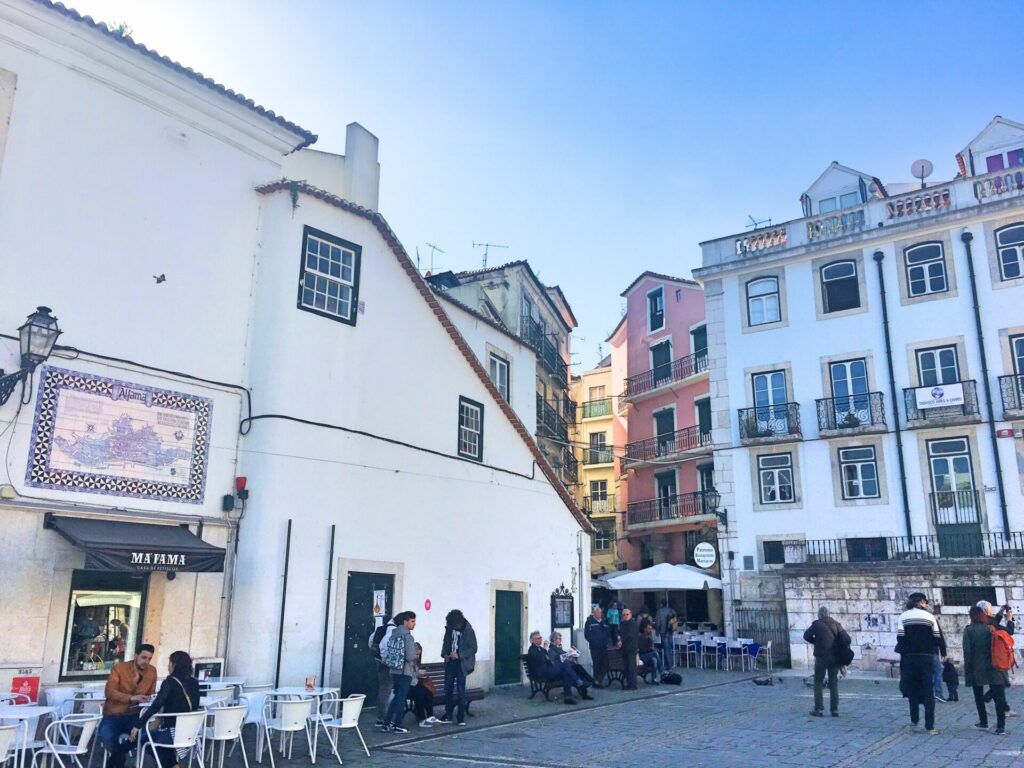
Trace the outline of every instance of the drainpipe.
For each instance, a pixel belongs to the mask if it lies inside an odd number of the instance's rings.
[[[1009,534],[1010,530],[1006,500],[1002,474],[1002,469],[997,440],[990,379],[984,342],[977,286],[971,245],[973,234],[966,230],[961,233],[961,240],[965,247],[973,302],[973,306],[985,393],[985,399],[991,442],[996,468],[996,479],[1004,534]]]
[[[894,365],[886,298],[885,282],[882,263],[884,258],[884,253],[879,250],[874,253],[873,257],[876,263],[879,285],[888,372],[892,403],[894,423],[894,432],[896,440],[900,482],[907,538],[912,537],[912,529],[909,509],[906,471],[901,430],[899,421],[898,392],[894,375]]]

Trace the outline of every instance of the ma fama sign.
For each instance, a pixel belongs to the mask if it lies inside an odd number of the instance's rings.
[[[143,572],[218,572],[223,570],[223,550],[217,550],[207,553],[171,552],[140,549],[91,548],[87,555],[86,567],[118,571]]]
[[[158,571],[171,570],[182,570],[186,568],[186,555],[177,553],[145,552],[132,551],[130,555],[130,561],[132,566],[139,570],[154,570]]]

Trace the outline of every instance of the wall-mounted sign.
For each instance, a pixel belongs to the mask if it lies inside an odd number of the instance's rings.
[[[953,383],[915,389],[916,404],[918,409],[925,409],[954,406],[963,406],[965,402],[962,383]]]
[[[561,585],[551,594],[551,622],[552,630],[559,628],[572,628],[574,624],[573,620],[574,616],[574,598],[570,590]]]
[[[710,568],[715,564],[717,558],[717,554],[713,545],[708,542],[700,542],[695,547],[693,551],[693,558],[694,562],[697,566],[705,569]]]
[[[26,480],[29,486],[72,492],[94,493],[197,504],[203,502],[209,447],[212,401],[203,397],[52,367],[41,368]]]
[[[386,615],[386,590],[373,590],[373,616],[375,619],[382,618]]]

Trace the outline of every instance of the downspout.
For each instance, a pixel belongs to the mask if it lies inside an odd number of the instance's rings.
[[[882,263],[884,259],[884,253],[879,250],[874,253],[873,257],[876,263],[878,277],[888,372],[894,420],[893,425],[896,440],[900,482],[907,539],[912,536],[912,529],[909,509],[906,470],[901,429],[899,421],[898,392],[894,375],[894,368],[892,347],[886,299],[885,283]]]
[[[996,467],[996,479],[1004,534],[1009,534],[1010,530],[1001,463],[998,446],[989,372],[984,342],[977,286],[971,244],[974,235],[969,231],[965,230],[961,235],[961,240],[965,246],[973,303],[975,321],[985,394],[985,401],[992,449]]]
[[[290,517],[287,522],[286,545],[284,569],[281,600],[281,607],[275,669],[274,687],[277,688],[280,684],[280,680],[281,664],[287,595],[287,587],[289,571],[290,551],[292,524],[292,520]]]

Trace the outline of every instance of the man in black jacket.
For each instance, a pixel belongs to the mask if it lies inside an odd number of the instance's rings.
[[[547,651],[547,643],[543,642],[541,632],[534,630],[530,635],[530,647],[527,654],[527,664],[530,675],[534,680],[560,682],[563,688],[563,704],[577,704],[572,695],[572,687],[576,686],[582,698],[591,698],[587,695],[585,686],[569,665],[553,662]]]
[[[595,680],[595,688],[601,688],[604,679],[608,671],[608,650],[610,638],[610,631],[604,619],[602,609],[595,604],[591,615],[586,621],[584,629],[584,636],[588,643],[593,664],[593,676]]]
[[[828,678],[830,701],[830,709],[832,717],[838,717],[839,696],[838,685],[838,675],[840,664],[835,652],[838,641],[848,645],[850,641],[849,636],[839,623],[829,615],[828,607],[821,606],[818,611],[818,617],[804,633],[803,640],[814,645],[814,708],[810,715],[818,717],[823,717],[823,687],[826,674]]]
[[[453,609],[446,615],[446,625],[441,654],[445,665],[445,712],[441,722],[450,723],[455,709],[458,725],[464,725],[468,706],[466,694],[466,678],[474,669],[477,650],[477,642],[474,629],[459,609]]]
[[[639,648],[639,627],[629,608],[623,608],[622,613],[622,620],[619,627],[619,643],[621,647],[626,685],[624,686],[624,690],[637,690],[637,656]]]

